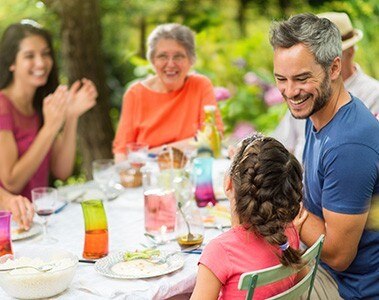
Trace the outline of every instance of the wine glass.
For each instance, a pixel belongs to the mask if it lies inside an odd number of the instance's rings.
[[[47,230],[47,224],[49,216],[54,213],[55,208],[55,204],[57,200],[58,196],[57,189],[50,187],[40,187],[32,189],[32,200],[34,207],[35,211],[42,221],[43,229],[43,238],[39,243],[49,245],[57,242],[58,240],[48,235]]]
[[[112,181],[115,174],[114,165],[114,160],[112,159],[99,159],[92,162],[92,174],[95,181],[97,183],[104,194],[106,199],[108,200],[107,194],[107,190],[110,183]]]

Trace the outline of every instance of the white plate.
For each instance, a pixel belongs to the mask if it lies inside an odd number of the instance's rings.
[[[109,255],[99,260],[95,264],[95,270],[99,273],[107,277],[122,279],[136,279],[156,277],[173,272],[183,267],[184,263],[183,255],[180,253],[170,256],[165,264],[154,264],[148,261],[149,260],[138,259],[125,262],[123,258],[124,252],[120,251]],[[169,252],[161,251],[161,255],[165,255]]]
[[[11,227],[11,235],[12,241],[15,241],[25,239],[33,236],[38,234],[42,232],[42,227],[40,224],[34,223],[31,228],[27,231],[21,231],[17,228],[19,227]]]

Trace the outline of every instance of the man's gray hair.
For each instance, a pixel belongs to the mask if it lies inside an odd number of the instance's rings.
[[[321,18],[309,13],[304,14],[299,14],[292,17],[285,21],[276,22],[271,26],[270,35],[270,42],[274,50],[278,48],[289,48],[300,43],[304,44],[311,52],[315,57],[316,62],[320,64],[325,70],[330,67],[335,58],[342,56],[342,45],[340,32],[336,26],[329,20],[325,18]]]
[[[148,48],[147,53],[147,57],[150,62],[153,62],[154,54],[155,56],[156,46],[159,40],[164,39],[169,39],[173,40],[179,44],[184,47],[190,60],[192,64],[195,63],[196,59],[195,44],[194,33],[186,26],[174,23],[170,23],[157,26],[151,33],[148,38],[147,44]]]

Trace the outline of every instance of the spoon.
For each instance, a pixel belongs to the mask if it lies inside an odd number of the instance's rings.
[[[45,264],[47,265],[37,266],[39,267],[31,266],[21,266],[9,268],[2,268],[1,267],[0,272],[6,271],[19,270],[17,269],[31,268],[36,270],[40,272],[47,272],[53,269],[55,265],[53,264]]]
[[[190,228],[189,223],[187,220],[185,215],[182,209],[182,205],[179,201],[178,203],[178,207],[181,214],[186,225],[188,233],[187,236],[187,241],[191,241],[193,240],[195,236],[190,232]]]
[[[165,239],[158,238],[152,234],[145,232],[144,234],[147,239],[153,244],[155,245],[153,246],[163,245],[169,242],[177,240],[176,239],[176,237]]]

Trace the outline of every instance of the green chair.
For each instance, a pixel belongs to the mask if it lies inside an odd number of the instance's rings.
[[[286,299],[290,300],[297,299],[301,296],[308,290],[308,295],[307,299],[310,299],[311,292],[313,288],[314,281],[317,270],[322,247],[325,236],[321,235],[315,243],[302,255],[302,259],[305,263],[302,269],[298,270],[288,266],[283,266],[282,264],[253,272],[248,272],[241,274],[238,285],[238,290],[249,290],[245,299],[251,300],[253,296],[255,288],[279,281],[301,271],[305,267],[309,266],[309,271],[305,277],[294,286],[283,292],[270,298],[270,300],[277,299]]]

